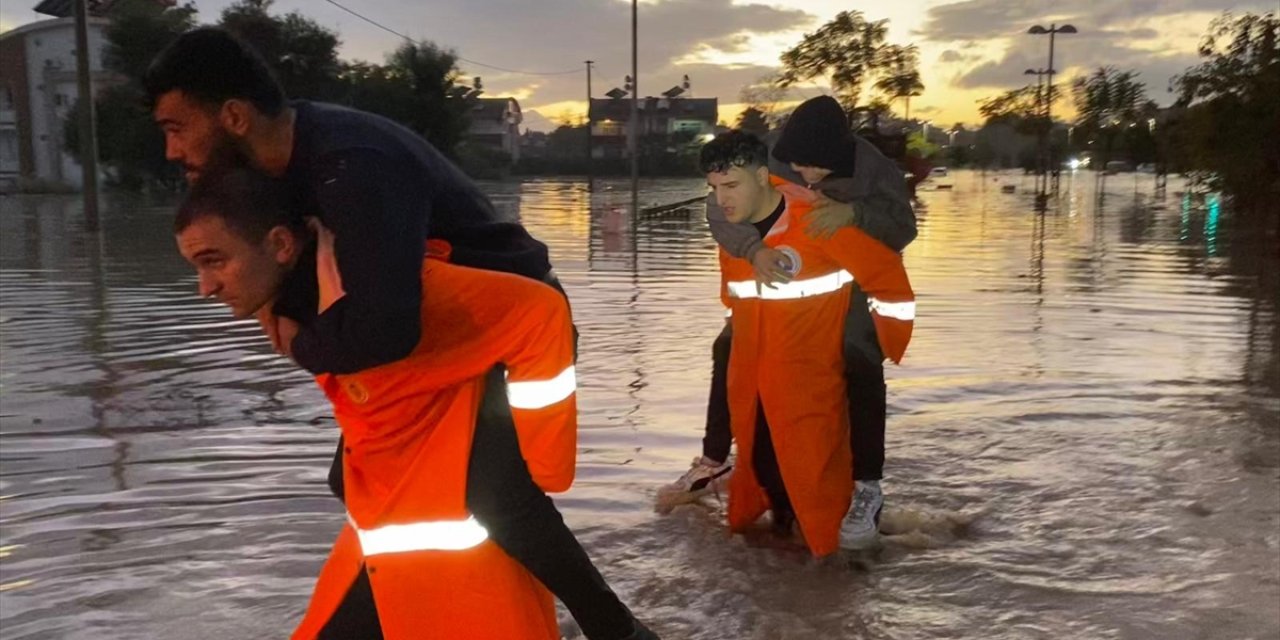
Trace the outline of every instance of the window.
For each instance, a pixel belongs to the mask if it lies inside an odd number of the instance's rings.
[[[19,160],[18,152],[17,135],[15,129],[7,129],[5,130],[0,130],[0,171],[15,171]]]

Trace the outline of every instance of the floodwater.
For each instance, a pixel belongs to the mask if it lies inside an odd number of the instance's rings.
[[[714,246],[699,213],[640,220],[633,234],[622,184],[587,193],[582,183],[547,180],[485,186],[549,245],[581,330],[581,425],[578,482],[556,502],[612,584],[644,620],[669,639],[950,638],[1280,638],[1280,263],[1272,237],[1244,232],[1214,197],[1182,196],[1176,183],[1161,200],[1146,177],[1113,176],[1100,195],[1092,174],[1077,174],[1045,214],[1036,214],[1025,178],[953,172],[947,189],[920,192],[920,237],[906,253],[919,304],[916,334],[903,366],[890,368],[886,527],[891,531],[883,551],[840,563],[814,564],[798,551],[725,535],[722,505],[713,498],[660,516],[652,511],[656,488],[680,474],[699,450],[713,339],[721,325]],[[196,298],[194,279],[173,248],[166,203],[112,200],[101,236],[82,233],[76,200],[48,196],[0,199],[0,631],[5,639],[243,639],[285,636],[304,609],[312,582],[343,516],[323,483],[337,430],[312,380],[272,354],[252,323],[232,321],[222,307]],[[698,179],[647,183],[641,204],[671,203],[703,192]]]

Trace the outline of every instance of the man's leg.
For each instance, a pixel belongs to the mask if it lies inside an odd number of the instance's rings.
[[[757,418],[755,427],[752,460],[753,468],[760,484],[770,499],[774,531],[788,535],[796,518],[782,477],[772,440],[770,430],[762,404],[757,400]]]
[[[850,445],[853,458],[853,474],[856,488],[853,502],[841,528],[841,546],[850,549],[862,549],[875,546],[878,542],[880,514],[883,508],[884,498],[880,485],[885,457],[886,389],[882,354],[864,293],[855,287],[845,328],[844,351],[846,386],[850,426]]]
[[[846,353],[846,365],[845,369],[851,432],[850,444],[854,461],[854,479],[858,482],[882,480],[885,453],[886,409],[886,388],[883,363],[870,361],[859,351],[853,353]]]
[[[327,482],[332,492],[341,502],[345,503],[345,494],[343,464],[343,454],[345,445],[344,438],[341,433],[337,444],[337,448],[328,474]]]
[[[356,580],[351,586],[339,607],[317,636],[319,640],[382,640],[383,636],[369,580],[365,571],[361,570]]]
[[[728,363],[732,341],[731,323],[726,322],[724,327],[713,343],[713,372],[708,402],[702,454],[707,461],[722,464],[728,460],[732,440],[727,389]]]
[[[630,637],[652,638],[636,620],[608,586],[572,533],[568,529],[553,502],[532,480],[520,451],[507,397],[503,369],[498,366],[487,375],[484,395],[473,441],[467,481],[467,505],[472,513],[504,551],[528,570],[562,601],[589,640],[619,640]]]
[[[713,374],[709,394],[701,458],[697,458],[686,472],[674,482],[660,488],[657,497],[657,506],[660,511],[685,503],[692,502],[721,486],[727,479],[732,467],[729,457],[732,441],[727,391],[728,363],[732,340],[731,324],[727,322],[713,345]]]
[[[851,431],[850,445],[853,453],[855,481],[877,481],[882,478],[885,453],[886,391],[884,376],[883,357],[868,306],[866,293],[855,287],[850,302],[850,307],[846,320],[843,344],[847,396]]]

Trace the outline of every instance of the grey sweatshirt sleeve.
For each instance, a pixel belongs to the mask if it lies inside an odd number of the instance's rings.
[[[902,251],[917,235],[916,220],[902,171],[897,165],[882,154],[872,144],[861,138],[857,138],[854,178],[826,180],[815,186],[823,195],[840,202],[853,202],[855,210],[855,225],[872,237],[896,251]]]

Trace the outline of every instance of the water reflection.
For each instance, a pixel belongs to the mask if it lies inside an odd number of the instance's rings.
[[[890,370],[889,506],[900,523],[977,517],[970,527],[899,540],[855,569],[806,565],[802,556],[728,540],[716,501],[659,518],[649,510],[655,487],[674,478],[698,451],[713,338],[721,327],[715,250],[699,213],[641,220],[632,217],[625,183],[602,182],[592,194],[580,183],[550,180],[484,185],[496,202],[548,242],[582,334],[579,481],[558,503],[617,589],[668,638],[936,638],[1265,637],[1280,626],[1280,348],[1277,258],[1261,234],[1242,233],[1222,203],[1171,183],[1167,202],[1145,181],[1072,174],[1060,196],[1038,213],[1023,176],[953,172],[953,190],[921,191],[921,235],[906,254],[922,312],[905,367]],[[252,638],[283,633],[298,616],[341,516],[322,482],[336,431],[308,377],[271,355],[252,324],[230,320],[224,309],[194,297],[195,283],[172,247],[168,206],[133,200],[110,201],[101,236],[82,233],[75,199],[0,198],[0,628],[11,638]],[[706,190],[700,180],[646,183],[642,206],[683,200]]]

